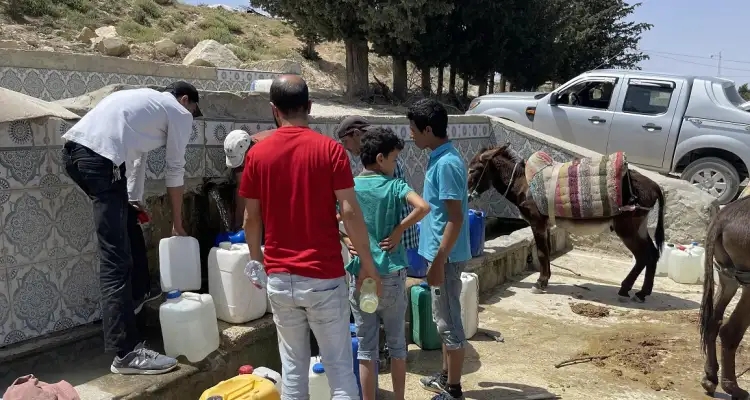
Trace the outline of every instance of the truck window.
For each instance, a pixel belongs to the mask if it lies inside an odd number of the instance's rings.
[[[603,79],[601,80],[588,80],[577,83],[561,91],[558,97],[558,104],[577,107],[600,109],[604,110],[608,108],[612,97],[616,80],[610,79]]]
[[[623,106],[623,112],[628,113],[651,115],[657,115],[667,113],[674,88],[669,85],[638,85],[631,82],[627,90]]]

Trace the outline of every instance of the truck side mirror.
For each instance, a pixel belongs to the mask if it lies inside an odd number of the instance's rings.
[[[549,104],[553,106],[556,106],[558,103],[558,97],[559,99],[558,93],[554,92],[550,94]]]

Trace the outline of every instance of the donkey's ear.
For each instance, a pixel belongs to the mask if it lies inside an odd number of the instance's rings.
[[[490,160],[495,157],[502,148],[498,147],[500,148],[495,148],[489,149],[483,152],[480,156],[480,161],[482,162],[486,162]]]

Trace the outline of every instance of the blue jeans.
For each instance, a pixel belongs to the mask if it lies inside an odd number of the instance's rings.
[[[310,341],[310,329],[318,340],[321,358],[331,389],[332,400],[359,400],[358,388],[352,365],[353,358],[349,325],[350,312],[345,278],[327,279],[317,279],[282,273],[269,275],[267,289],[278,336],[279,349],[282,365],[282,400],[309,400]]]
[[[465,262],[459,262],[455,263],[446,263],[444,267],[444,281],[442,285],[431,288],[432,292],[432,307],[433,319],[436,324],[438,333],[441,335],[443,343],[447,350],[456,350],[464,347],[467,343],[461,317],[461,310],[460,297],[462,286],[461,275],[465,266]]]
[[[382,295],[379,299],[378,307],[375,313],[363,313],[359,307],[359,292],[355,288],[356,277],[352,276],[352,281],[350,287],[350,302],[355,321],[359,343],[358,360],[376,360],[379,355],[380,323],[382,319],[389,353],[391,358],[400,359],[406,359],[407,354],[405,332],[405,320],[407,308],[406,283],[406,268],[391,274],[381,276],[383,291]]]
[[[92,201],[94,219],[97,231],[100,259],[100,276],[102,319],[106,351],[116,351],[122,355],[132,350],[140,340],[135,318],[131,284],[131,277],[133,266],[128,228],[129,206],[125,174],[125,165],[116,166],[109,160],[82,145],[69,141],[64,146],[62,156],[66,171],[71,178]]]

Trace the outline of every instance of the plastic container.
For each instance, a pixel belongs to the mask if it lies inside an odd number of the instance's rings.
[[[656,276],[668,276],[669,262],[672,253],[675,249],[674,244],[670,243],[665,243],[659,260],[657,263]]]
[[[241,374],[230,379],[221,382],[203,392],[199,400],[280,400],[280,393],[271,381],[255,374]]]
[[[419,254],[417,247],[412,249],[408,249],[406,250],[408,266],[407,267],[407,276],[417,278],[422,278],[426,277],[427,272],[428,268],[428,263],[426,259]],[[416,224],[417,234],[419,238],[419,234],[421,227],[421,221]]]
[[[362,390],[360,376],[359,361],[357,355],[359,344],[358,339],[356,333],[356,326],[354,323],[350,323],[350,329],[352,346],[353,360],[353,371],[357,382],[359,393],[360,398],[362,398]],[[379,386],[378,383],[378,374],[379,373],[375,372],[376,394]],[[374,371],[379,371],[380,362],[379,357],[376,361],[376,368]],[[311,399],[313,398],[311,395]]]
[[[239,375],[248,374],[252,374],[263,378],[268,380],[272,382],[280,395],[282,393],[282,389],[281,374],[271,369],[266,367],[262,367],[254,368],[250,365],[244,365],[239,368],[238,373]]]
[[[222,247],[215,247],[210,250],[207,263],[208,283],[209,293],[213,298],[218,319],[229,323],[238,324],[244,323],[261,318],[266,313],[268,304],[266,289],[258,289],[245,274],[244,270],[249,260],[249,247],[245,244],[232,244],[226,250],[226,242],[222,242]]]
[[[332,397],[330,388],[323,364],[322,363],[320,357],[312,357],[310,362],[309,381],[309,398],[317,400],[331,400]]]
[[[690,254],[694,257],[698,257],[700,262],[700,268],[701,272],[699,276],[699,283],[703,283],[704,278],[705,262],[705,248],[701,247],[698,242],[693,242],[689,250]]]
[[[412,338],[413,342],[419,346],[422,350],[436,350],[442,348],[442,342],[437,330],[435,322],[433,321],[431,303],[432,290],[425,281],[419,285],[411,287],[410,294],[412,320],[411,318]]]
[[[379,302],[379,300],[376,292],[377,288],[375,282],[372,278],[366,278],[362,283],[361,290],[360,288],[359,304],[361,311],[367,313],[374,313],[377,309]]]
[[[485,239],[485,213],[481,211],[470,209],[468,212],[469,224],[470,248],[472,257],[477,257],[483,254]]]
[[[471,339],[478,331],[479,316],[478,295],[479,290],[478,275],[474,273],[463,272],[461,275],[462,287],[460,297],[462,323],[465,333],[466,339]]]
[[[160,306],[159,315],[164,344],[165,354],[172,357],[183,355],[192,363],[198,362],[202,360],[219,347],[220,340],[215,308],[211,295],[207,294],[199,294],[174,290],[168,293],[166,302]]]
[[[678,283],[685,284],[698,284],[703,271],[701,261],[702,257],[695,256],[690,253],[689,249],[683,246],[677,246],[676,250],[670,254],[669,267],[668,274],[669,278]]]
[[[160,280],[162,291],[167,292],[174,290],[187,291],[201,289],[200,252],[198,239],[188,236],[175,236],[161,239],[159,243],[159,260]]]

